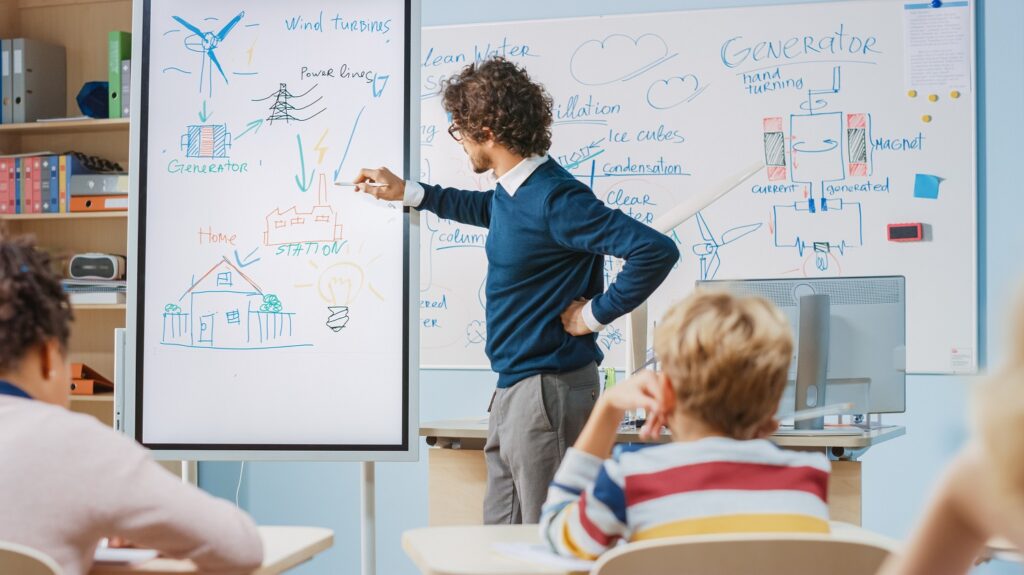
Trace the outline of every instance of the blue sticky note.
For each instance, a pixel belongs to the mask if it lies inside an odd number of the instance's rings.
[[[918,198],[933,199],[938,199],[939,187],[942,178],[933,175],[923,174],[915,174],[914,197]]]

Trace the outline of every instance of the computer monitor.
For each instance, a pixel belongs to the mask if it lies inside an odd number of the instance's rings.
[[[853,406],[844,413],[856,414],[905,412],[906,403],[905,380],[905,278],[900,276],[727,280],[697,281],[697,287],[709,290],[723,290],[738,295],[754,295],[763,297],[779,308],[789,319],[794,338],[794,354],[786,390],[780,405],[779,416],[784,417],[796,411],[796,385],[800,334],[800,297],[807,295],[824,294],[828,296],[828,353],[824,405],[850,402]]]

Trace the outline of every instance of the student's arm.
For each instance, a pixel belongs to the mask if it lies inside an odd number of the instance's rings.
[[[903,553],[890,557],[879,575],[962,575],[970,571],[992,532],[986,524],[996,519],[990,515],[999,513],[986,498],[992,494],[985,484],[986,473],[977,448],[967,449],[956,458],[950,468],[944,475],[937,490],[932,496],[921,522],[912,535]]]
[[[592,560],[616,544],[619,539],[628,538],[628,530],[626,522],[624,488],[617,461],[605,460],[571,447],[567,452],[549,488],[547,499],[543,507],[540,522],[541,538],[559,555]]]
[[[376,198],[389,201],[402,201],[405,206],[433,212],[442,218],[485,228],[489,227],[492,197],[495,191],[480,192],[441,187],[412,182],[406,182],[386,168],[361,170],[353,182],[357,184],[357,190],[372,195]],[[366,183],[383,184],[378,186],[370,186]]]
[[[557,554],[593,559],[629,535],[624,490],[624,479],[617,461],[609,459],[624,410],[642,407],[649,411],[649,425],[645,425],[641,435],[650,435],[652,429],[659,431],[668,405],[661,399],[664,383],[655,373],[644,370],[603,394],[591,414],[574,447],[569,449],[550,486],[540,522],[541,536]]]
[[[226,501],[213,497],[190,485],[186,484],[151,460],[143,449],[127,439],[109,432],[103,437],[94,433],[95,450],[103,449],[106,469],[94,471],[101,474],[91,480],[97,483],[94,512],[102,516],[101,524],[107,535],[127,540],[139,547],[156,549],[170,557],[191,559],[203,573],[247,573],[260,566],[263,556],[262,543],[255,525],[248,515]]]
[[[545,214],[554,239],[567,248],[583,252],[615,256],[626,261],[615,281],[605,291],[588,302],[584,316],[591,315],[598,325],[589,326],[591,330],[609,323],[634,309],[646,300],[665,279],[679,258],[678,248],[670,238],[618,210],[609,209],[587,188],[573,181],[562,186],[551,194],[545,207]]]

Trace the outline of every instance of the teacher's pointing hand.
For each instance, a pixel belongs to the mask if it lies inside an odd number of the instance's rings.
[[[358,175],[353,181],[356,185],[356,190],[367,193],[380,200],[393,201],[399,201],[403,200],[405,188],[405,181],[386,168],[382,167],[377,169],[361,169]]]

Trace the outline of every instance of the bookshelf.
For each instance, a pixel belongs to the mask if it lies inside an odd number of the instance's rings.
[[[17,135],[53,135],[95,132],[123,132],[127,134],[130,124],[128,119],[76,119],[74,120],[24,123],[16,124],[0,124],[0,134]]]
[[[27,37],[65,46],[67,58],[67,88],[66,117],[81,116],[75,98],[84,82],[107,79],[107,33],[112,30],[132,30],[132,0],[0,0],[0,38]],[[110,159],[129,170],[129,119],[78,119],[65,121],[0,124],[0,153],[64,152],[73,150]],[[59,255],[87,252],[127,254],[128,212],[102,213],[28,214],[0,214],[0,222],[12,232],[34,235],[41,246]],[[111,380],[114,375],[114,329],[125,325],[126,305],[75,305],[70,344],[72,362],[85,362]],[[113,393],[94,396],[72,396],[71,410],[92,415],[109,424],[113,421]]]
[[[128,219],[128,211],[121,211],[119,212],[91,212],[69,213],[47,214],[0,214],[0,220],[4,220],[13,222],[31,220],[73,220],[96,219]]]

